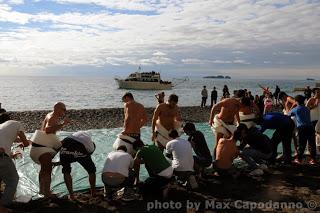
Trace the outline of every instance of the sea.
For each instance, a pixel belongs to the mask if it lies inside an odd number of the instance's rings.
[[[26,77],[18,76],[0,76],[0,103],[2,103],[2,107],[9,111],[42,110],[47,110],[52,109],[54,102],[61,101],[66,104],[68,109],[84,109],[107,108],[114,108],[123,107],[121,100],[122,95],[129,90],[119,89],[113,77],[64,76],[63,77],[49,76],[30,76]],[[174,87],[172,90],[165,90],[166,97],[173,93],[179,96],[179,106],[199,106],[201,103],[201,90],[205,85],[210,93],[214,86],[217,88],[218,96],[222,96],[222,89],[224,85],[227,85],[231,94],[233,90],[242,89],[246,88],[247,90],[251,91],[253,95],[263,93],[259,85],[270,88],[273,93],[277,84],[283,92],[284,91],[291,95],[295,95],[292,90],[296,87],[305,87],[308,85],[312,87],[315,85],[315,81],[299,80],[274,80],[252,79],[248,80],[244,79],[211,79],[196,77],[188,78],[174,78],[165,80],[172,80]],[[135,100],[141,103],[146,107],[150,107],[155,106],[156,100],[154,96],[158,91],[154,91],[132,90]]]
[[[129,90],[118,89],[116,83],[113,78],[106,77],[4,77],[0,76],[0,100],[2,107],[9,111],[44,110],[52,109],[53,104],[58,101],[63,101],[69,109],[120,108],[124,106],[121,100],[122,95]],[[172,79],[175,86],[172,90],[165,91],[166,96],[175,92],[179,97],[179,106],[199,106],[201,102],[201,91],[204,85],[210,92],[214,86],[218,91],[218,96],[221,96],[223,86],[228,85],[230,93],[234,90],[247,88],[253,95],[262,93],[262,89],[259,86],[269,87],[272,92],[277,84],[281,90],[291,95],[296,95],[292,92],[294,87],[304,87],[308,85],[313,86],[314,82],[299,80],[235,80],[194,78],[184,79]],[[40,167],[31,160],[29,155],[30,149],[29,147],[24,150],[23,158],[14,160],[20,178],[16,195],[18,201],[24,202],[39,197],[38,192],[39,188],[38,177]],[[109,129],[93,129],[88,131],[96,145],[96,150],[92,155],[92,157],[97,169],[97,186],[102,188],[101,174],[107,154],[112,151],[112,145],[118,135],[123,130],[120,128],[111,128]],[[72,174],[74,191],[81,191],[89,188],[88,175],[84,169],[77,163],[72,164]],[[54,193],[62,196],[67,194],[67,190],[63,178],[61,165],[53,168],[51,186]],[[156,105],[154,94],[160,91],[131,91],[137,101],[147,107],[151,107]],[[215,143],[213,134],[207,123],[196,123],[196,128],[204,133],[206,139],[211,153]],[[152,143],[150,127],[146,126],[142,128],[141,136],[144,142],[148,144]],[[70,135],[74,132],[59,131],[58,135],[61,140]],[[147,173],[144,167],[141,167],[140,177],[143,181],[147,176]],[[266,133],[270,138],[272,135],[272,131],[267,131]],[[56,155],[54,161],[59,161],[59,155]],[[27,133],[27,138],[31,138],[32,133]],[[186,139],[185,135],[181,136]]]

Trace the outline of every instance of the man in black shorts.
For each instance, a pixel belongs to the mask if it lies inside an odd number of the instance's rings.
[[[80,131],[62,140],[62,146],[60,152],[60,163],[62,166],[62,172],[64,175],[64,180],[66,185],[69,192],[69,197],[72,201],[75,199],[73,191],[71,172],[71,163],[76,162],[80,163],[83,167],[88,173],[89,175],[90,191],[92,196],[95,196],[96,173],[96,168],[91,158],[91,154],[95,151],[95,145],[92,141],[90,136],[86,132]]]

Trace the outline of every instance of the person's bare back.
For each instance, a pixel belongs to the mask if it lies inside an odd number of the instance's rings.
[[[140,134],[140,130],[142,126],[146,123],[147,119],[146,113],[143,105],[137,102],[133,101],[128,101],[130,102],[125,103],[124,110],[124,117],[125,115],[124,122],[124,128],[123,133],[133,133]]]
[[[211,111],[210,120],[209,122],[212,127],[212,125],[213,121],[215,112],[220,108],[220,111],[218,115],[219,119],[227,123],[233,123],[235,119],[239,122],[239,110],[241,105],[238,99],[234,98],[226,98],[214,106]]]
[[[157,107],[156,112],[158,109],[158,118],[162,126],[168,130],[170,130],[174,129],[174,127],[175,121],[179,121],[181,120],[180,116],[180,112],[178,106],[171,107],[169,104],[165,103],[161,104]]]

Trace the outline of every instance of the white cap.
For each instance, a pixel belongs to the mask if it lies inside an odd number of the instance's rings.
[[[72,136],[69,136],[72,138],[85,146],[86,150],[90,153],[93,153],[95,149],[95,145],[90,136],[87,132],[83,131],[80,131],[73,133]]]

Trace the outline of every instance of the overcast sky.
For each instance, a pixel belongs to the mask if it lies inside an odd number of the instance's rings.
[[[190,75],[194,76],[224,74],[242,78],[297,78],[304,79],[308,77],[320,78],[320,0],[314,0],[160,0],[0,0],[0,75],[108,75],[123,74],[136,70],[140,64],[145,72],[153,69],[161,72],[165,75]]]

